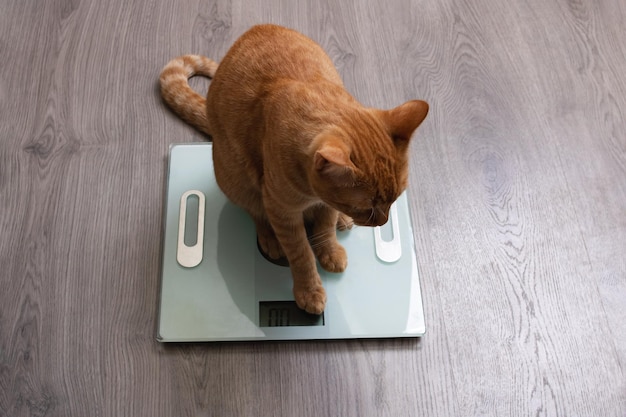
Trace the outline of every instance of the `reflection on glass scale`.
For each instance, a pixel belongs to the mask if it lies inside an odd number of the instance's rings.
[[[402,195],[391,208],[389,222],[380,228],[355,227],[351,230],[337,233],[348,254],[348,268],[342,274],[329,273],[319,268],[328,299],[325,311],[321,316],[310,315],[297,308],[293,299],[291,274],[288,267],[275,264],[265,259],[257,247],[254,224],[245,211],[230,203],[218,188],[214,178],[210,143],[173,145],[170,150],[158,337],[161,342],[369,338],[418,337],[425,332],[422,301],[411,224],[406,194]]]

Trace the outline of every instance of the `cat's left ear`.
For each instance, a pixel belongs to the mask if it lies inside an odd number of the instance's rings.
[[[428,114],[429,106],[425,101],[417,100],[412,100],[390,110],[381,112],[381,116],[387,127],[389,133],[397,146],[402,149],[407,146],[413,133],[424,120]]]
[[[353,171],[354,165],[350,159],[350,150],[344,145],[340,141],[326,140],[317,150],[314,155],[314,166],[316,171],[321,175],[329,179],[340,182],[351,182],[353,179]]]

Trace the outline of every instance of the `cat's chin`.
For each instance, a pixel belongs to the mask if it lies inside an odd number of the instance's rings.
[[[371,221],[357,221],[359,220],[353,218],[354,224],[357,226],[371,227],[382,226],[387,223],[387,219],[381,222]]]

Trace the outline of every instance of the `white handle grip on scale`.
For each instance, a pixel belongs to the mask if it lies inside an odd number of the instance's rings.
[[[374,228],[376,254],[379,259],[385,262],[390,263],[396,262],[401,258],[402,254],[401,242],[397,209],[395,202],[391,207],[389,213],[393,236],[389,242],[382,239],[381,232],[381,227],[379,226]]]
[[[205,196],[201,191],[195,190],[189,190],[183,194],[180,201],[179,220],[177,256],[177,261],[181,266],[189,268],[199,265],[202,260],[203,254],[204,215],[205,211]],[[185,232],[187,205],[188,198],[193,195],[198,196],[198,212],[196,242],[193,246],[186,245],[184,240]]]

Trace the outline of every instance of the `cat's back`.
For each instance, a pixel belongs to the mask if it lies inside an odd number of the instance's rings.
[[[319,45],[309,38],[296,31],[276,25],[268,24],[253,26],[237,40],[220,64],[216,78],[226,72],[239,74],[247,78],[255,79],[259,81],[267,81],[273,78],[290,78],[303,81],[309,81],[319,77],[341,84],[341,80],[331,60]]]
[[[216,105],[231,105],[236,103],[227,103],[223,101],[239,101],[249,99],[257,99],[269,85],[279,80],[290,80],[312,82],[321,79],[342,85],[342,81],[331,60],[319,45],[309,38],[293,30],[275,25],[267,24],[254,26],[242,35],[233,45],[220,63],[209,89],[208,101],[214,101]]]

